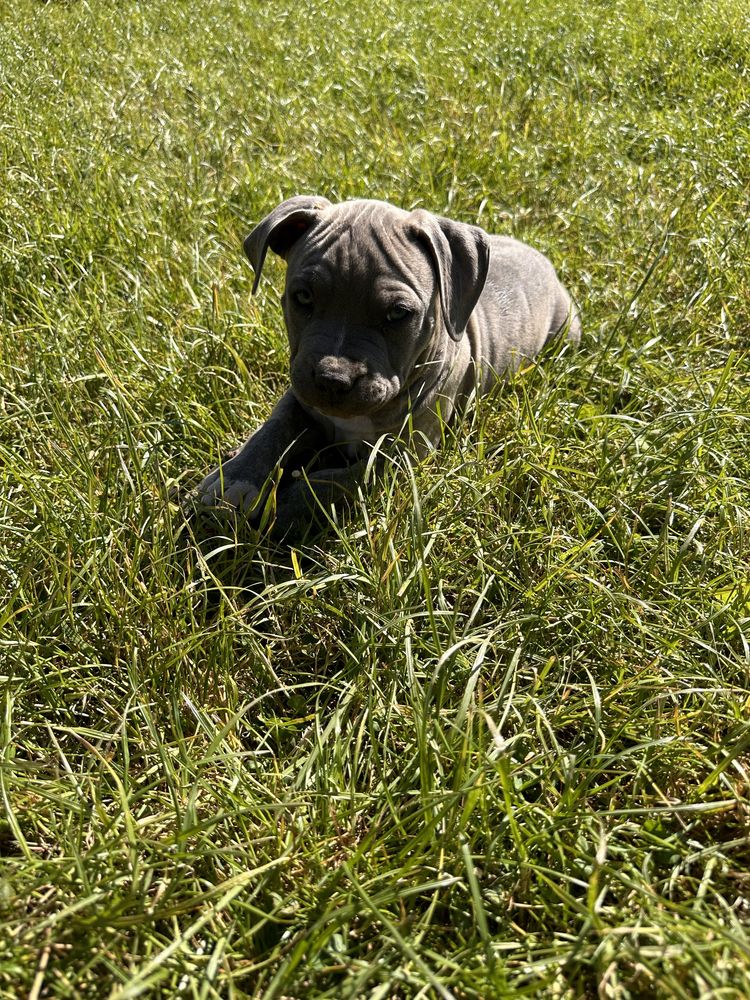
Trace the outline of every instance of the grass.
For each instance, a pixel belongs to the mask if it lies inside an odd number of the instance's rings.
[[[750,690],[749,311],[750,7],[728,0],[591,3],[385,2],[49,2],[15,1],[0,23],[0,800],[0,997],[118,997],[746,997],[750,991]],[[362,496],[353,518],[304,551],[273,551],[247,529],[199,545],[176,499],[268,412],[287,378],[279,298],[283,267],[274,262],[255,301],[240,242],[252,224],[285,195],[382,197],[517,235],[549,253],[581,304],[586,334],[580,352],[552,351],[472,412],[467,433],[447,428],[445,449],[416,467],[396,456],[379,491]]]

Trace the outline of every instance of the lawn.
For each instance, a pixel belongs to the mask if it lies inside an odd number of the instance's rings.
[[[750,994],[750,7],[748,0],[536,0],[385,0],[254,3],[250,0],[13,0],[0,20],[0,997],[377,998],[744,998]],[[271,260],[256,298],[241,239],[280,200],[295,193],[382,198],[518,236],[547,253],[580,304],[585,332],[580,350],[551,349],[445,433],[445,448],[418,464],[396,453],[377,488],[360,496],[351,515],[300,549],[277,549],[243,523],[203,534],[185,499],[218,457],[267,415],[286,383],[287,351],[279,303],[284,265]]]

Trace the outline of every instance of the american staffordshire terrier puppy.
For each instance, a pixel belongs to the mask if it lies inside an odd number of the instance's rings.
[[[411,439],[418,452],[440,441],[440,420],[448,422],[476,388],[486,393],[502,373],[535,356],[548,340],[562,331],[576,344],[580,336],[580,318],[547,257],[513,238],[486,234],[481,228],[441,218],[423,210],[405,211],[379,200],[354,200],[335,205],[321,197],[296,196],[281,203],[245,239],[244,248],[256,275],[252,292],[256,292],[268,247],[288,263],[282,303],[290,347],[291,385],[260,428],[197,488],[205,504],[226,503],[257,518],[276,480],[274,536],[296,535],[310,524],[313,513],[347,494],[362,477],[369,448],[384,435]]]

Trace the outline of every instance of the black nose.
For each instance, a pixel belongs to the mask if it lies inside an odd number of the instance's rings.
[[[340,399],[351,390],[355,380],[355,373],[341,367],[321,366],[314,371],[314,381],[317,388],[333,399]]]
[[[352,380],[345,374],[341,372],[325,373],[316,372],[314,378],[317,387],[326,392],[339,395],[345,393],[351,388]]]

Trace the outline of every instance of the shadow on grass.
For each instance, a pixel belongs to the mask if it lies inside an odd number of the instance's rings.
[[[335,515],[321,509],[307,509],[304,523],[280,537],[275,524],[276,495],[285,488],[283,479],[271,492],[262,509],[255,512],[240,512],[228,504],[205,506],[191,493],[180,501],[180,522],[176,531],[186,542],[175,550],[181,571],[197,597],[204,602],[207,617],[214,618],[224,601],[243,608],[260,631],[270,620],[269,605],[286,591],[303,585],[308,573],[321,571],[315,545],[337,536],[338,527],[348,521],[350,514],[349,505],[343,501],[337,503]]]

